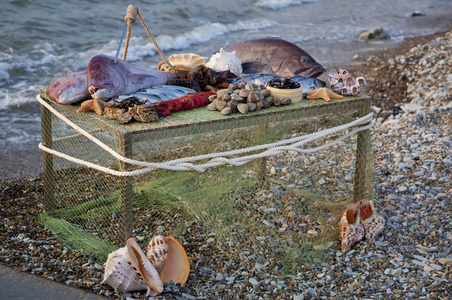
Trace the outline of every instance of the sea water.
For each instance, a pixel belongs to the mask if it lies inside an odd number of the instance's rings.
[[[442,0],[309,0],[233,0],[225,1],[213,0],[207,1],[153,0],[133,2],[138,6],[140,14],[166,56],[176,53],[196,53],[208,58],[222,47],[243,40],[271,36],[281,37],[300,46],[325,67],[350,64],[355,53],[392,46],[406,37],[424,35],[446,30],[451,23],[443,17],[452,15],[452,1]],[[41,88],[46,86],[55,79],[68,73],[85,70],[91,57],[98,54],[115,55],[125,23],[124,19],[128,3],[119,0],[103,1],[79,1],[65,2],[54,0],[31,1],[25,0],[2,0],[0,13],[0,129],[1,155],[26,146],[36,148],[41,139],[40,126],[40,107],[35,98]],[[138,19],[133,25],[126,61],[145,67],[154,68],[162,60]],[[364,42],[357,39],[360,33],[380,25],[390,36],[389,40]],[[424,16],[412,17],[413,12],[421,12]],[[439,22],[424,21],[438,16]]]

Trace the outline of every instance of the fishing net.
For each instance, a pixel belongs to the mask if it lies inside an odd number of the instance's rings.
[[[185,246],[193,269],[201,268],[200,257],[217,254],[220,259],[231,262],[231,268],[260,263],[263,269],[287,273],[294,272],[303,259],[329,247],[339,247],[338,221],[347,204],[360,199],[373,196],[373,160],[369,127],[365,127],[370,120],[356,126],[345,126],[371,113],[369,97],[346,97],[328,102],[321,100],[306,100],[283,107],[273,107],[246,115],[234,114],[226,117],[203,107],[173,114],[153,123],[133,123],[121,125],[93,112],[76,113],[77,105],[62,106],[46,100],[42,92],[42,124],[44,163],[45,212],[42,216],[43,223],[69,245],[93,255],[100,263],[104,262],[109,252],[124,245],[127,237],[134,236],[143,248],[155,234],[172,235]],[[150,163],[163,163],[178,160],[171,167],[139,166],[116,157],[106,150],[105,145],[117,154],[133,160]],[[302,151],[284,144],[274,144],[282,141],[301,140]],[[211,153],[225,154],[213,159],[217,166],[200,168],[212,162]],[[260,157],[268,148],[284,147],[265,157]],[[187,162],[182,159],[204,155],[200,160]],[[65,117],[78,127],[74,129],[61,116]],[[252,158],[245,163],[239,159],[246,155]],[[182,171],[170,170],[175,167],[192,169]],[[246,153],[239,153],[241,149],[251,149]],[[333,130],[342,126],[345,130]]]

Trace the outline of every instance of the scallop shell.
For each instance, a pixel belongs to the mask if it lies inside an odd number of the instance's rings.
[[[365,233],[364,228],[362,224],[360,224],[360,211],[356,203],[350,203],[347,207],[342,216],[339,224],[340,228],[341,250],[343,254],[347,253],[351,248],[355,244],[363,238]]]
[[[128,239],[126,247],[121,248],[109,254],[107,261],[104,265],[105,271],[102,283],[110,285],[116,290],[120,292],[125,292],[147,290],[146,296],[155,296],[163,291],[163,283],[156,269],[146,257],[134,239]]]
[[[217,71],[223,71],[230,70],[230,72],[235,74],[239,78],[242,74],[242,68],[241,61],[237,57],[235,51],[231,52],[227,52],[222,48],[220,48],[220,51],[214,54],[207,63],[206,66]]]
[[[194,69],[197,67],[206,63],[206,57],[201,57],[200,55],[191,53],[186,53],[188,54],[174,54],[168,57],[168,61],[174,66],[185,66],[191,68],[189,69]]]
[[[205,65],[207,57],[201,57],[200,55],[191,53],[186,54],[174,54],[168,57],[168,61],[173,67],[178,75],[182,78],[189,78],[190,76],[189,74],[201,65]],[[163,61],[159,63],[157,68],[161,71],[172,72],[171,68],[170,68],[166,62]]]

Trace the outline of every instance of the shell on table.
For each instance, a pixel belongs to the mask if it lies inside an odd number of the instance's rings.
[[[210,60],[206,63],[206,67],[213,69],[217,71],[226,71],[228,70],[239,78],[242,74],[242,64],[236,55],[236,51],[229,52],[220,47],[220,51],[211,56]]]
[[[348,96],[356,96],[360,94],[362,89],[368,84],[365,78],[361,76],[356,78],[352,77],[348,70],[340,69],[336,71],[329,73],[328,78],[332,90],[337,93]]]
[[[194,69],[199,66],[201,65],[205,65],[207,57],[201,57],[200,55],[191,53],[188,53],[184,54],[174,54],[168,57],[168,61],[174,66],[185,66],[191,68],[189,69]]]
[[[174,69],[175,69],[176,73],[183,73],[185,72],[184,76],[188,77],[188,73],[192,72],[198,67],[206,64],[207,57],[203,57],[197,54],[189,53],[183,54],[174,54],[168,57],[168,61]],[[171,72],[171,67],[165,62],[163,61],[158,64],[158,70],[162,71]]]
[[[341,250],[343,254],[347,253],[351,248],[356,243],[363,239],[365,233],[364,228],[362,224],[360,224],[361,219],[360,216],[360,211],[356,203],[350,203],[347,207],[342,216],[339,224],[340,230]]]

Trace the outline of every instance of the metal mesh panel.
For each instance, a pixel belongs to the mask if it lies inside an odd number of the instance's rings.
[[[275,268],[291,272],[296,268],[298,260],[315,246],[338,241],[337,223],[341,214],[349,202],[373,196],[371,139],[369,130],[364,130],[319,152],[303,154],[291,151],[253,161],[240,166],[226,165],[208,169],[204,172],[158,170],[135,176],[117,176],[89,168],[60,157],[44,152],[44,180],[47,218],[62,221],[69,230],[64,237],[72,245],[83,243],[86,236],[93,237],[92,243],[102,243],[112,247],[98,248],[98,253],[123,246],[127,237],[134,236],[144,245],[156,234],[173,235],[186,246],[191,263],[194,267],[200,254],[189,251],[200,243],[206,244],[207,236],[216,237],[205,247],[219,247],[226,255],[242,255],[245,262],[258,252],[269,264],[268,268]],[[307,100],[287,106],[266,109],[243,116],[239,114],[228,116],[202,108],[173,114],[154,123],[120,125],[94,113],[76,114],[77,106],[63,106],[49,102],[52,107],[119,154],[141,161],[162,162],[180,158],[232,150],[275,142],[346,124],[370,112],[370,98],[363,96],[331,101]],[[79,133],[42,106],[42,130],[44,146],[78,159],[117,171],[132,171],[142,168],[121,162],[85,136]],[[306,144],[306,148],[314,148],[341,137],[343,132]],[[249,251],[234,254],[238,246]],[[62,222],[56,222],[56,232]],[[98,256],[105,259],[107,252]]]

